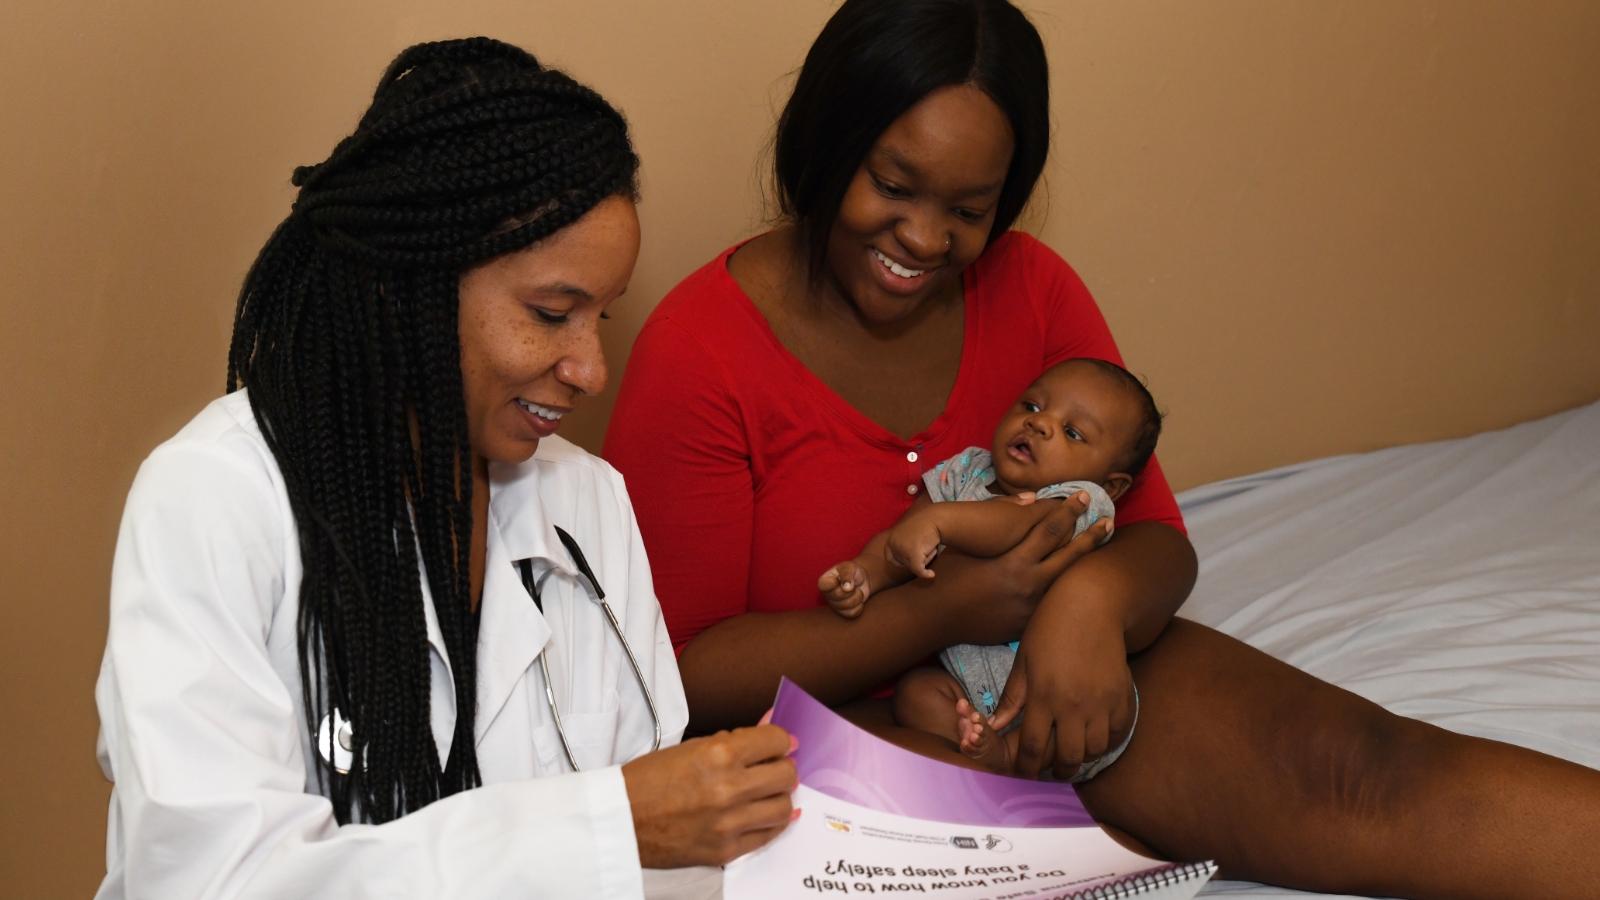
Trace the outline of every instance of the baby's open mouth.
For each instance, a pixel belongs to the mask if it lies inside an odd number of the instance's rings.
[[[1026,435],[1019,435],[1010,442],[1007,447],[1008,454],[1019,461],[1031,463],[1034,459],[1031,443]]]

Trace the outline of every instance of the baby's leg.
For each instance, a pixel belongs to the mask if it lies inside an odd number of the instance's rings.
[[[898,724],[944,737],[958,744],[961,753],[993,772],[1010,773],[1015,754],[1016,732],[1009,736],[999,735],[987,723],[986,718],[972,707],[960,681],[943,669],[919,668],[901,678],[894,696],[894,716]]]
[[[964,689],[956,679],[944,670],[930,667],[914,669],[906,674],[898,683],[893,700],[894,717],[897,724],[935,734],[958,744],[962,738],[956,713],[957,702],[965,699]]]
[[[1002,774],[1010,774],[1013,770],[1020,731],[1015,729],[1007,734],[1001,734],[989,725],[987,719],[963,697],[956,705],[957,724],[960,734],[959,749],[962,754],[976,761],[991,771]]]

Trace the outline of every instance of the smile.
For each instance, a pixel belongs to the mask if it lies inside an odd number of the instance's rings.
[[[903,267],[887,257],[876,249],[872,247],[871,252],[880,263],[895,275],[905,279],[910,279],[918,277],[930,270],[924,269],[920,270]]]
[[[546,407],[517,398],[515,402],[523,409],[541,418],[554,422],[558,422],[567,413],[550,409]]]

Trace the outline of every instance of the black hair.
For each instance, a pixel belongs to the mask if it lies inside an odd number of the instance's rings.
[[[780,117],[775,138],[775,178],[781,212],[795,219],[807,249],[813,276],[824,268],[828,235],[848,187],[873,144],[894,121],[938,87],[969,84],[988,94],[1009,120],[1016,143],[997,205],[990,240],[1008,230],[1023,210],[1045,165],[1050,143],[1048,66],[1041,37],[1023,13],[1006,0],[846,0],[825,25],[808,53],[791,96]]]
[[[1092,364],[1102,373],[1109,377],[1133,396],[1139,408],[1140,418],[1139,429],[1132,444],[1119,462],[1119,470],[1137,478],[1148,464],[1153,455],[1161,433],[1164,416],[1158,409],[1155,401],[1144,380],[1117,364],[1097,358],[1082,357],[1069,360],[1062,364],[1080,362]]]
[[[268,240],[246,278],[239,298],[228,366],[228,391],[244,387],[262,433],[280,469],[298,530],[303,575],[299,590],[298,644],[304,720],[315,744],[323,716],[335,709],[352,724],[353,764],[346,775],[321,762],[317,771],[343,824],[354,806],[367,821],[384,822],[481,783],[475,752],[477,626],[470,595],[471,462],[459,356],[459,280],[466,266],[520,249],[573,222],[609,196],[634,196],[638,163],[622,116],[598,95],[518,48],[483,37],[411,46],[388,67],[355,131],[322,164],[296,169],[292,181],[300,190],[292,211]],[[456,717],[448,760],[442,767],[430,724],[430,660],[424,604],[430,594],[453,675]]]

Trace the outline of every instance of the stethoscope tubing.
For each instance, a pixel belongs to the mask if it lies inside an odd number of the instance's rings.
[[[645,698],[652,721],[654,734],[650,753],[660,749],[661,742],[661,727],[659,715],[652,693],[643,675],[641,667],[627,639],[613,610],[605,598],[605,594],[576,541],[563,529],[556,525],[555,531],[579,570],[594,592],[595,602],[600,606],[611,629],[617,636]],[[541,650],[539,658],[544,681],[546,696],[558,737],[567,760],[574,772],[581,771],[567,737],[554,693],[547,653]],[[517,560],[523,584],[539,611],[543,614],[542,598],[533,577],[532,559]]]

